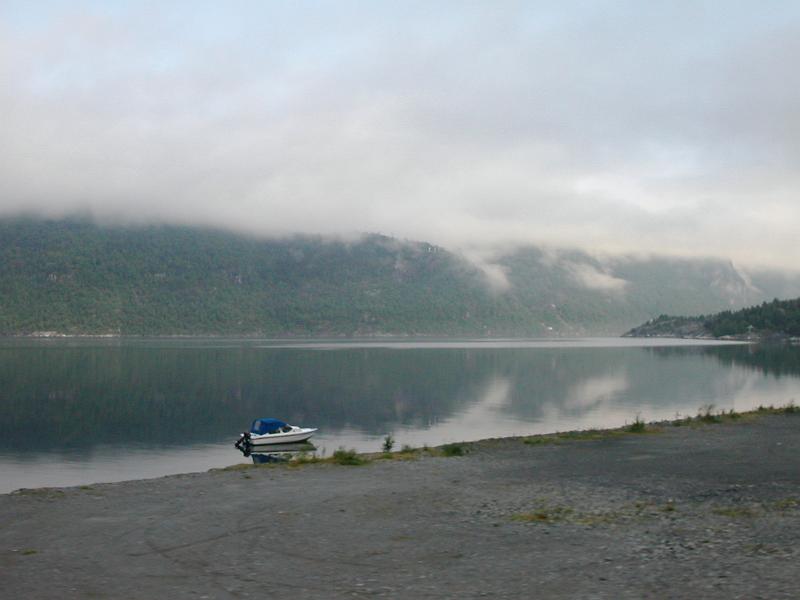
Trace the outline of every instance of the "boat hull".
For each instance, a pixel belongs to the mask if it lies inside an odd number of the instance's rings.
[[[309,439],[318,429],[300,429],[302,430],[280,433],[257,435],[251,434],[248,441],[251,446],[264,446],[278,444],[283,444],[301,442]]]

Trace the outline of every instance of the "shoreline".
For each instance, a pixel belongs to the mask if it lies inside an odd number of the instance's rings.
[[[292,466],[244,466],[161,478],[66,488],[37,488],[0,496],[0,563],[6,584],[0,596],[12,598],[19,589],[29,598],[126,598],[182,597],[239,598],[263,593],[264,581],[281,582],[269,592],[276,597],[333,598],[374,597],[397,598],[482,597],[713,598],[792,597],[796,590],[797,541],[800,531],[800,412],[794,406],[746,414],[702,415],[684,423],[667,421],[647,426],[660,432],[643,435],[623,428],[492,439],[453,445],[462,447],[382,460],[379,452],[361,466],[336,465],[330,460]]]
[[[651,339],[656,338],[707,341],[716,341],[757,342],[773,339],[769,337],[747,336],[722,336],[722,337],[669,334],[657,335],[631,335],[627,332],[620,334],[593,334],[557,335],[552,332],[540,335],[512,336],[507,335],[491,336],[475,334],[466,334],[462,335],[426,333],[380,333],[351,335],[334,333],[314,335],[287,334],[282,335],[251,333],[236,334],[232,333],[182,334],[133,334],[111,333],[65,333],[54,331],[40,331],[42,332],[0,334],[0,339],[43,340],[75,339],[154,340],[231,339],[281,341],[352,341],[397,339],[402,340],[427,339],[438,340],[446,339],[459,340],[482,340],[495,341],[499,340],[584,339],[600,338],[605,339]],[[772,336],[781,339],[800,339],[787,336]]]
[[[83,342],[126,343],[201,342],[206,341],[248,343],[267,343],[279,347],[291,347],[309,345],[370,345],[391,344],[402,345],[415,344],[457,347],[464,345],[497,344],[515,346],[550,344],[561,345],[582,342],[592,343],[601,342],[610,346],[646,346],[691,345],[708,346],[743,345],[759,343],[753,340],[744,340],[671,336],[540,336],[517,337],[499,336],[494,337],[466,336],[405,335],[365,336],[271,337],[220,335],[186,335],[162,336],[140,335],[69,335],[47,336],[19,335],[0,335],[0,343],[17,342]]]
[[[388,452],[360,452],[342,447],[333,452],[344,451],[349,455],[354,455],[365,464],[377,460],[410,460],[422,457],[461,456],[469,453],[469,449],[496,443],[521,441],[526,444],[561,444],[569,442],[606,439],[624,435],[655,434],[663,432],[663,428],[688,426],[695,427],[747,420],[767,415],[800,413],[800,407],[791,402],[783,406],[762,406],[755,409],[741,412],[700,412],[694,417],[689,416],[680,418],[645,422],[636,417],[632,423],[610,428],[591,428],[523,435],[494,437],[445,443],[437,446],[409,447]],[[51,486],[23,487],[0,493],[0,497],[7,495],[34,493],[40,490],[69,490],[96,486],[124,484],[153,481],[173,477],[183,477],[230,470],[240,470],[252,468],[277,468],[311,464],[339,464],[334,455],[318,457],[315,452],[302,452],[291,458],[266,464],[246,463],[236,463],[226,466],[147,477],[110,481],[99,481],[62,486]],[[269,454],[269,446],[255,448],[250,454]],[[447,448],[457,448],[456,454],[448,454]]]

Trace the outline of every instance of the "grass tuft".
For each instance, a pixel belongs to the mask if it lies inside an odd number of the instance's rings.
[[[669,501],[661,508],[662,512],[670,513],[671,512],[675,512],[677,510],[675,505],[673,501]]]
[[[800,500],[796,498],[790,498],[784,498],[773,503],[773,508],[780,511],[792,510],[790,509],[800,508]]]
[[[446,444],[441,447],[442,454],[447,457],[462,456],[466,453],[463,445],[455,443],[449,443],[451,444]]]
[[[392,450],[395,444],[395,440],[391,434],[387,434],[384,439],[382,445],[382,453],[388,453],[392,452]]]
[[[594,441],[607,439],[617,437],[625,432],[618,430],[606,430],[591,429],[571,432],[558,432],[554,434],[529,436],[522,438],[523,443],[530,445],[537,445],[558,444],[569,441]]]
[[[374,458],[385,460],[403,461],[414,460],[422,455],[422,451],[414,448],[405,443],[399,451],[395,452],[384,452]]]
[[[635,420],[629,425],[627,427],[626,431],[630,433],[644,433],[646,430],[646,424],[637,413]]]
[[[65,491],[56,488],[46,487],[41,488],[21,488],[11,493],[14,495],[37,497],[48,499],[57,499],[65,496]]]
[[[560,506],[553,507],[544,507],[528,513],[520,513],[512,516],[511,520],[520,522],[535,523],[553,523],[563,521],[573,513],[572,509]]]
[[[321,463],[326,461],[326,459],[318,456],[315,454],[311,454],[304,452],[302,452],[291,459],[287,464],[291,467],[299,467],[307,465]]]
[[[556,435],[540,435],[536,436],[526,437],[522,439],[523,443],[529,445],[539,445],[556,444],[560,443],[560,438]]]
[[[701,422],[710,424],[719,423],[722,421],[720,415],[714,413],[715,404],[708,404],[700,407],[698,410],[697,420]]]
[[[636,420],[631,424],[621,428],[604,430],[600,429],[592,429],[568,432],[559,432],[552,434],[523,437],[522,442],[529,445],[538,445],[559,444],[563,442],[580,441],[595,441],[612,439],[626,435],[630,433],[657,433],[661,431],[660,428],[649,426],[637,415]]]
[[[734,506],[732,507],[719,507],[712,509],[712,513],[722,516],[733,518],[751,518],[756,516],[756,512],[752,508],[745,506]]]
[[[368,460],[357,453],[355,449],[350,449],[348,450],[343,447],[341,447],[332,454],[331,461],[336,464],[348,466],[358,466],[366,464]]]

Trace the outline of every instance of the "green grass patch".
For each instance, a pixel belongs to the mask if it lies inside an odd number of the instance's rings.
[[[632,424],[619,429],[612,429],[604,430],[596,429],[568,432],[559,432],[552,434],[529,436],[522,438],[522,442],[529,445],[540,445],[559,444],[563,442],[584,441],[595,441],[611,439],[621,437],[629,433],[656,433],[658,429],[645,425],[637,416],[637,420]]]
[[[773,503],[773,508],[777,510],[782,511],[800,508],[800,498],[788,498],[782,499]]]
[[[761,406],[753,410],[744,412],[738,412],[733,409],[717,411],[714,410],[714,405],[711,404],[700,407],[696,416],[692,417],[677,418],[669,422],[674,427],[686,426],[697,427],[705,425],[709,425],[741,421],[749,421],[759,416],[773,414],[790,414],[794,411],[792,403],[788,405],[776,408],[772,406],[767,407]]]
[[[291,467],[295,467],[318,463],[325,462],[326,459],[316,456],[315,454],[301,453],[290,460],[287,464]]]
[[[561,442],[558,435],[541,435],[535,436],[526,437],[522,439],[523,443],[530,445],[540,445],[557,444]]]
[[[727,411],[715,411],[714,405],[710,404],[700,407],[695,417],[688,416],[684,417],[677,415],[675,419],[654,424],[646,424],[638,414],[633,422],[621,428],[604,430],[591,429],[580,431],[528,436],[522,438],[522,442],[528,445],[548,445],[571,441],[592,441],[608,439],[628,434],[657,433],[663,430],[657,425],[679,427],[685,426],[698,427],[704,425],[725,423],[743,420],[748,421],[765,414],[800,414],[800,406],[795,405],[794,400],[781,407],[767,406],[760,406],[754,410],[741,413],[731,409]]]
[[[750,411],[759,414],[800,414],[800,408],[796,405],[793,399],[786,404],[778,407],[771,405],[766,407],[762,405],[758,407],[755,411]]]
[[[408,445],[404,445],[398,452],[383,452],[376,457],[377,459],[386,460],[413,460],[421,456],[424,451],[421,449],[416,449]]]
[[[523,443],[531,445],[540,445],[557,444],[570,441],[594,441],[617,437],[623,433],[617,430],[601,430],[592,429],[588,430],[569,432],[559,432],[552,434],[532,436],[523,438]]]
[[[441,449],[443,456],[450,457],[463,456],[466,452],[463,444],[453,443],[442,445]]]
[[[24,556],[28,556],[38,554],[38,550],[27,548],[29,549],[24,549],[20,551],[20,554]]]
[[[530,512],[514,514],[511,518],[512,521],[531,523],[553,523],[566,520],[574,512],[571,508],[559,506],[553,507],[543,507]]]
[[[678,508],[675,502],[671,500],[664,504],[656,504],[651,502],[639,501],[632,504],[621,505],[616,509],[583,511],[561,505],[551,506],[543,503],[533,511],[515,514],[511,517],[512,521],[531,523],[553,523],[564,522],[591,527],[618,525],[627,522],[631,523],[643,520],[660,520],[666,518],[674,519],[678,512]]]
[[[22,488],[11,493],[14,495],[18,495],[41,498],[48,499],[57,499],[65,497],[65,491],[55,488],[43,487],[45,488]]]
[[[330,462],[340,465],[349,466],[358,466],[366,464],[370,461],[364,457],[359,455],[355,449],[346,449],[342,447],[335,451],[330,459]]]
[[[743,420],[751,420],[756,417],[766,415],[800,414],[800,407],[796,406],[793,400],[785,405],[777,407],[772,405],[766,406],[760,405],[756,409],[744,412],[737,412],[732,409],[715,412],[713,404],[705,405],[699,408],[697,416],[693,419],[689,418],[682,420],[687,424],[717,424],[727,422]]]
[[[747,506],[733,506],[729,507],[718,507],[711,509],[714,514],[731,518],[751,518],[757,515],[756,511],[752,508]]]
[[[640,415],[637,415],[634,421],[626,427],[626,432],[631,433],[639,434],[645,432],[647,428],[646,423],[641,419]]]
[[[777,512],[782,513],[796,510],[800,508],[800,499],[793,497],[789,497],[773,501],[760,503],[756,505],[749,505],[719,506],[712,508],[712,513],[731,518],[753,518],[764,514]]]
[[[411,459],[416,458],[422,454],[423,450],[413,448],[413,447],[405,443],[399,451],[391,455],[393,459],[398,460],[407,460]]]
[[[723,418],[718,414],[714,413],[715,406],[713,404],[709,404],[700,407],[698,411],[697,420],[700,422],[710,424],[721,423]]]

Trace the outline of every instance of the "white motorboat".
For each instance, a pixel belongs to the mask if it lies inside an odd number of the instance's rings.
[[[276,444],[282,444],[302,442],[307,440],[318,430],[315,428],[306,428],[290,425],[277,419],[256,419],[252,424],[249,432],[243,432],[235,445],[238,448],[250,446],[258,446]]]

